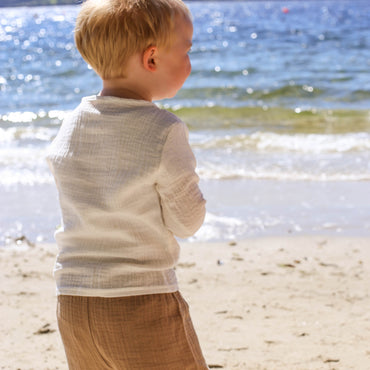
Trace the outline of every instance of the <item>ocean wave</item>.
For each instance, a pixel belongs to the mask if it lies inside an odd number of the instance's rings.
[[[254,84],[244,82],[243,86],[239,86],[241,83],[239,78],[235,78],[235,81],[226,78],[228,76],[223,76],[225,82],[220,84],[219,77],[212,82],[211,76],[209,72],[193,76],[194,79],[203,79],[205,86],[199,86],[191,88],[185,88],[180,91],[177,96],[178,99],[196,101],[196,100],[203,101],[207,99],[215,101],[229,101],[235,104],[242,102],[247,102],[256,104],[260,100],[267,104],[278,101],[280,105],[285,102],[293,100],[295,101],[304,100],[306,104],[319,97],[323,99],[326,95],[333,101],[332,92],[328,89],[321,87],[314,87],[308,84],[298,85],[293,85],[289,84],[277,88],[267,87],[258,89]],[[365,99],[366,96],[358,94],[355,99],[353,95],[349,91],[348,101],[359,101]],[[236,76],[241,76],[243,71],[233,72],[230,71],[224,74]],[[342,96],[339,101],[343,101]]]
[[[216,131],[220,129],[226,129],[231,130],[243,128],[267,129],[281,133],[321,133],[340,134],[352,132],[370,132],[370,114],[369,110],[360,109],[356,110],[334,109],[319,109],[308,106],[297,106],[293,108],[277,107],[263,104],[255,106],[229,106],[215,105],[211,102],[205,102],[201,105],[191,106],[180,104],[175,100],[167,103],[159,102],[157,105],[174,113],[182,119],[192,131],[207,130]],[[0,115],[0,129],[34,127],[35,129],[52,128],[58,127],[71,110],[41,110],[36,112],[30,111],[15,111]]]
[[[367,110],[319,110],[298,107],[294,109],[271,107],[238,107],[206,106],[200,107],[166,106],[187,123],[190,129],[190,143],[196,155],[200,177],[206,179],[266,179],[288,181],[370,181],[370,116]],[[51,110],[47,112],[11,112],[0,117],[0,184],[4,185],[53,183],[44,158],[45,149],[56,135],[63,119],[71,111]]]
[[[217,106],[213,107],[183,107],[167,107],[187,123],[190,129],[193,147],[206,150],[218,148],[228,150],[271,152],[299,152],[303,153],[358,152],[370,150],[370,115],[368,111],[332,110],[319,111],[315,109],[293,109],[258,107],[239,107],[234,108]],[[70,111],[52,110],[48,112],[14,112],[0,116],[0,142],[9,146],[13,144],[25,145],[33,143],[43,145],[54,138],[63,119]]]
[[[250,171],[241,169],[236,167],[232,168],[224,168],[206,167],[200,166],[197,172],[203,181],[212,180],[260,180],[283,181],[290,181],[329,182],[347,182],[370,181],[370,173],[310,173],[304,170],[288,171]],[[34,169],[28,168],[17,169],[11,168],[0,168],[0,186],[13,187],[18,185],[35,186],[47,184],[54,184],[53,178],[50,172],[46,169],[38,168]]]
[[[241,180],[245,179],[254,180],[294,181],[330,182],[355,181],[370,181],[370,173],[365,173],[361,172],[355,173],[313,173],[303,169],[301,170],[297,169],[293,171],[284,171],[283,169],[279,171],[257,171],[234,167],[223,168],[211,166],[205,167],[201,166],[198,171],[201,178],[205,180]]]
[[[49,112],[42,111],[36,112],[29,111],[23,112],[10,112],[0,116],[0,143],[3,145],[25,145],[34,144],[51,141],[56,135],[62,121],[69,111],[50,110]]]
[[[238,129],[242,128],[267,129],[281,133],[283,132],[291,134],[296,133],[322,133],[339,134],[353,132],[370,132],[370,115],[368,110],[323,109],[319,109],[307,106],[297,106],[291,109],[282,107],[269,106],[261,103],[259,106],[226,106],[214,105],[208,101],[208,105],[202,106],[190,107],[179,105],[160,105],[172,111],[188,124],[190,130],[196,131],[201,130]]]
[[[39,127],[30,126],[26,127],[22,126],[23,127],[11,127],[4,129],[0,127],[0,143],[5,144],[11,145],[13,143],[17,143],[22,142],[23,146],[27,142],[28,144],[40,142],[48,142],[52,140],[55,136],[57,132],[57,128]]]
[[[36,169],[38,170],[23,168],[25,169],[14,171],[14,169],[0,169],[0,185],[6,187],[14,187],[18,185],[33,186],[48,184],[54,184],[53,178],[51,174],[45,170]]]
[[[211,149],[222,148],[226,150],[252,151],[267,152],[287,152],[310,153],[316,154],[321,153],[334,153],[355,152],[370,151],[370,134],[364,132],[356,133],[334,134],[282,134],[271,132],[263,132],[260,131],[249,134],[241,134],[233,136],[228,134],[222,137],[209,137],[194,143],[194,147],[201,149]]]

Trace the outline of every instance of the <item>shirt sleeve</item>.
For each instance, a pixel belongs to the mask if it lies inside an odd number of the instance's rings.
[[[159,194],[161,203],[163,220],[167,228],[175,235],[181,238],[186,238],[193,235],[200,227],[204,221],[205,213],[205,201],[198,185],[199,178],[195,171],[196,161],[188,141],[188,130],[184,123],[180,122],[172,125],[163,149],[157,184],[157,190]]]

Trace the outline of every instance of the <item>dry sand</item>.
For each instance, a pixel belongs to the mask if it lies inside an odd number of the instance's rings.
[[[209,368],[254,370],[261,369],[275,370],[338,369],[369,370],[370,363],[370,238],[360,238],[308,236],[310,237],[259,238],[229,243],[183,243],[181,260],[177,269],[182,293],[190,305],[193,319]],[[0,369],[67,369],[62,345],[57,330],[55,315],[55,289],[51,271],[56,252],[56,245],[39,245],[26,248],[21,246],[0,248],[0,313],[1,317],[0,334]]]

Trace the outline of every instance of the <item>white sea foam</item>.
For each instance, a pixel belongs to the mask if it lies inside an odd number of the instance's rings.
[[[189,242],[200,241],[234,240],[241,238],[239,236],[257,235],[279,227],[288,221],[280,217],[275,217],[264,214],[256,215],[248,215],[241,213],[239,217],[233,217],[229,215],[224,215],[207,212],[203,226],[198,231],[194,236],[188,239]]]
[[[45,171],[37,170],[38,171],[33,171],[29,169],[18,169],[16,172],[12,169],[8,169],[0,169],[0,185],[6,187],[13,187],[19,185],[34,186],[46,184],[52,184],[53,180],[52,176],[49,172]]]
[[[355,133],[339,135],[306,135],[300,134],[292,135],[272,133],[256,133],[249,135],[230,132],[227,136],[216,131],[191,133],[191,141],[198,163],[198,173],[202,179],[262,179],[292,181],[370,181],[370,135],[366,133]],[[25,184],[48,183],[51,179],[45,160],[45,152],[46,148],[57,133],[58,127],[54,125],[42,126],[21,124],[13,127],[0,128],[0,183],[9,185],[20,183]],[[61,112],[55,112],[56,117]]]
[[[11,187],[19,184],[24,185],[31,185],[31,186],[43,184],[51,184],[53,180],[45,159],[45,147],[40,147],[31,146],[22,148],[16,147],[0,148],[0,185]]]
[[[200,167],[198,170],[200,177],[204,179],[231,180],[245,179],[260,180],[296,181],[318,181],[322,182],[329,181],[370,181],[370,173],[311,173],[303,170],[299,171],[284,171],[283,169],[280,171],[253,171],[240,168]]]
[[[233,217],[221,216],[210,213],[206,213],[205,222],[201,228],[193,237],[189,238],[189,241],[195,241],[199,240],[204,241],[208,241],[228,239],[235,239],[238,235],[246,233],[246,229],[248,229],[248,225],[241,219]]]
[[[16,145],[20,144],[22,147],[25,143],[24,142],[25,140],[29,144],[30,141],[42,141],[49,141],[57,134],[57,129],[53,128],[45,127],[37,127],[30,125],[32,126],[10,127],[4,129],[0,127],[0,143],[5,144],[12,144]]]
[[[198,170],[201,178],[210,179],[259,179],[303,181],[370,181],[370,133],[362,132],[338,134],[292,134],[260,131],[248,134],[235,130],[219,130],[202,134],[198,132],[190,137],[198,162]]]
[[[343,152],[356,151],[370,150],[370,134],[361,132],[357,133],[337,134],[292,134],[294,135],[271,133],[258,132],[251,135],[250,139],[255,145],[258,150],[274,151],[276,150],[309,153]]]
[[[272,132],[257,131],[251,134],[241,134],[233,135],[229,133],[222,136],[218,135],[204,136],[202,141],[199,137],[194,141],[194,146],[204,149],[225,148],[233,150],[238,150],[268,152],[289,152],[312,153],[331,153],[335,152],[340,153],[354,151],[365,151],[370,150],[370,134],[365,132],[338,134],[283,134]]]

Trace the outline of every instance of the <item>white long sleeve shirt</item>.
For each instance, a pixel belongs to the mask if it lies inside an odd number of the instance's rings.
[[[58,294],[111,297],[174,292],[178,289],[174,269],[179,257],[179,246],[174,236],[185,237],[193,235],[203,222],[205,214],[205,201],[198,186],[199,179],[195,171],[196,162],[188,142],[188,132],[186,126],[175,115],[160,109],[153,103],[140,100],[130,100],[113,97],[92,96],[83,99],[80,105],[65,119],[57,136],[49,148],[47,159],[57,185],[62,215],[62,226],[55,235],[59,250],[54,270]]]

